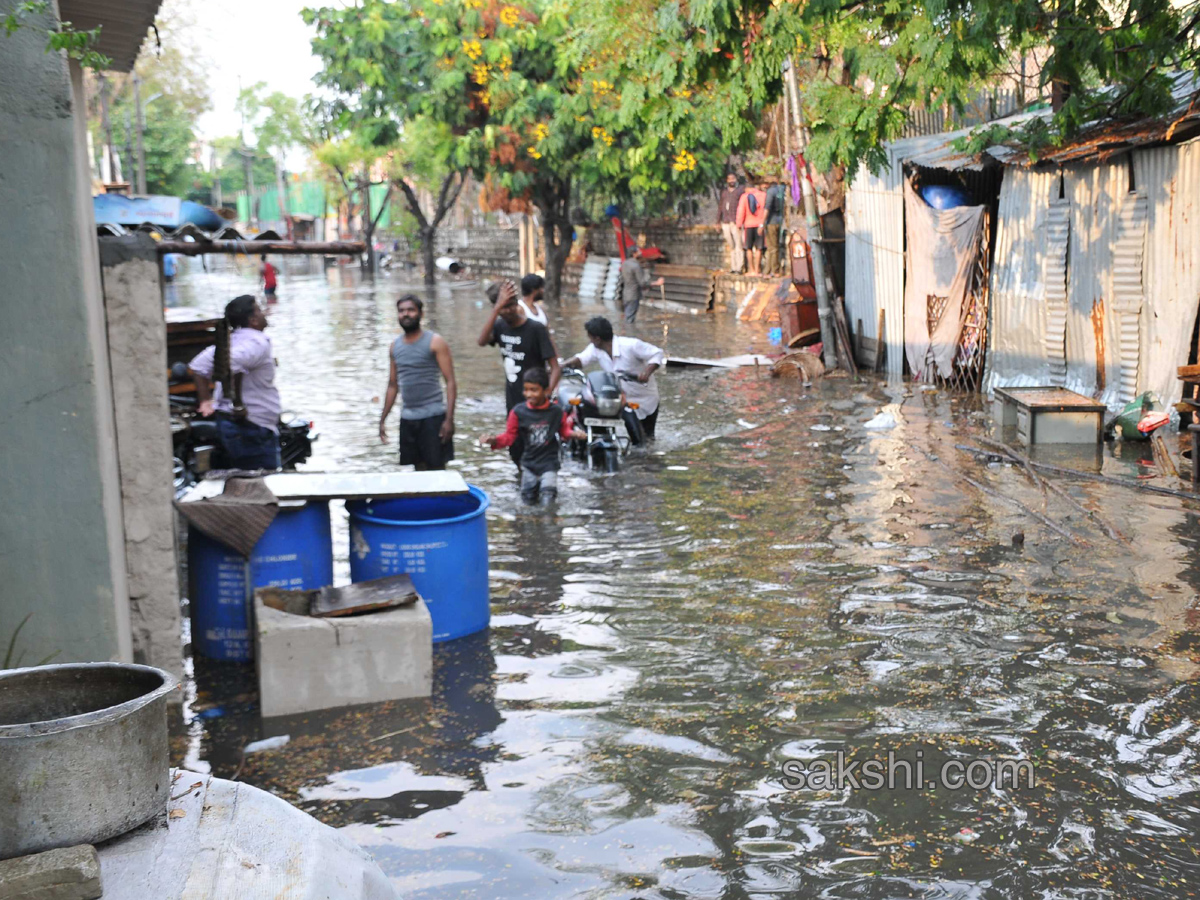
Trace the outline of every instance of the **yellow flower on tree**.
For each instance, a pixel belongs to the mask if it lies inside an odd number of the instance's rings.
[[[475,64],[472,70],[472,76],[475,83],[482,86],[487,84],[489,79],[489,67],[485,64]]]
[[[513,61],[511,55],[506,52],[497,63],[497,68],[503,73],[507,73],[511,71]]]
[[[527,150],[528,155],[534,159],[542,159],[542,154],[534,147],[528,147]]]
[[[499,17],[502,23],[509,27],[514,27],[520,22],[520,11],[514,6],[509,5],[502,8]]]
[[[545,139],[549,134],[549,128],[543,123],[536,123],[533,130],[535,139],[539,142]]]
[[[483,54],[483,49],[481,43],[477,40],[462,40],[462,47],[465,54],[473,61],[479,59]]]
[[[611,146],[613,143],[613,139],[603,127],[597,126],[592,127],[592,135],[594,139],[601,140],[607,145]]]
[[[693,154],[686,150],[682,150],[675,156],[673,164],[673,170],[680,172],[691,171],[696,168],[696,159]]]

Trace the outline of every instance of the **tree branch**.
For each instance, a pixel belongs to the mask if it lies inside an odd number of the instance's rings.
[[[407,206],[416,219],[421,229],[427,229],[429,226],[429,222],[420,207],[419,201],[411,187],[404,179],[399,179],[396,183],[398,184],[405,196]]]
[[[444,217],[454,206],[466,181],[466,174],[461,172],[451,172],[443,182],[441,196],[445,199],[445,203],[439,202],[439,206],[433,223],[435,227],[440,224]],[[456,173],[459,177],[458,183],[448,198],[445,198],[446,186],[453,180]]]
[[[388,181],[385,194],[380,204],[379,211],[374,215],[372,223],[372,232],[376,228],[381,218],[384,211],[388,209],[388,204],[392,190],[392,184]],[[369,190],[371,185],[369,183],[367,190]]]

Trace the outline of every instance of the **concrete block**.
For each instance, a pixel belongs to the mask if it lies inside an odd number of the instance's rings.
[[[95,848],[91,845],[78,845],[0,861],[0,900],[94,900],[102,895],[100,862]]]
[[[294,615],[267,607],[256,597],[255,653],[262,716],[270,717],[359,704],[429,696],[432,689],[432,623],[426,606],[419,598],[414,605],[369,614],[333,619]]]

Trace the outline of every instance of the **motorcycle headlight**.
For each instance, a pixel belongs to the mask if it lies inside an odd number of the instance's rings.
[[[612,418],[619,415],[621,404],[619,398],[597,398],[597,408],[600,416],[607,418]]]

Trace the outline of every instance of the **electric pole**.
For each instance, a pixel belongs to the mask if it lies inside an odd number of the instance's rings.
[[[218,153],[217,149],[214,145],[211,149],[211,166],[214,177],[214,184],[213,195],[214,205],[218,208],[223,207],[223,198],[219,164],[218,163]]]
[[[105,75],[101,73],[100,78],[101,89],[100,93],[102,130],[104,134],[109,166],[108,178],[110,182],[120,181],[119,161],[114,148],[112,130],[109,114],[108,98],[109,94],[109,83]]]
[[[804,125],[794,65],[789,55],[784,65],[784,74],[796,136],[796,145],[801,155],[803,166],[799,174],[805,210],[806,224],[809,241],[812,246],[811,255],[817,300],[820,330],[823,346],[823,362],[828,370],[837,366],[836,333],[826,277],[823,238],[816,197],[809,176],[808,160],[803,155],[808,145],[808,132]]]
[[[147,193],[146,162],[144,143],[144,132],[145,128],[144,113],[141,98],[141,79],[135,72],[133,79],[134,102],[136,113],[137,162],[136,175],[136,192],[143,195]]]

